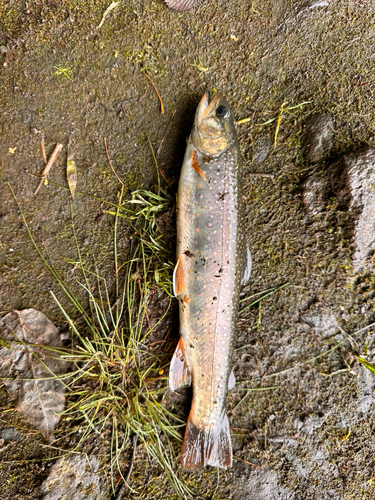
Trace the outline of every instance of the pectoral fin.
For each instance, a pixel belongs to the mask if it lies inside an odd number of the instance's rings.
[[[178,260],[174,270],[173,277],[173,292],[176,297],[177,298],[185,289],[184,269],[183,268],[182,256],[180,255],[178,258]]]
[[[176,349],[171,362],[169,376],[169,385],[171,390],[173,391],[179,388],[191,385],[191,374],[186,358],[183,340],[180,338],[179,342]]]
[[[245,284],[250,278],[251,271],[252,267],[252,260],[250,251],[248,246],[246,245],[244,254],[245,253],[243,261],[243,267],[242,272],[241,285]]]

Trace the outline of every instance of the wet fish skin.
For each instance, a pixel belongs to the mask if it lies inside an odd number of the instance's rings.
[[[241,161],[236,132],[229,105],[223,96],[217,93],[210,104],[206,93],[198,106],[193,129],[188,142],[179,183],[177,207],[177,263],[174,275],[175,294],[179,300],[180,320],[180,340],[171,363],[170,376],[170,387],[174,389],[192,383],[193,398],[182,449],[181,463],[183,468],[192,469],[210,465],[225,468],[232,466],[232,452],[228,418],[226,412],[226,396],[229,384],[234,387],[234,377],[230,377],[233,334],[236,328],[243,261],[246,250],[244,234],[240,171]]]

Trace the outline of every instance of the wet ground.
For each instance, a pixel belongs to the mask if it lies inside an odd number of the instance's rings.
[[[364,0],[290,1],[199,1],[195,10],[180,14],[167,9],[161,0],[122,1],[101,21],[110,1],[2,1],[0,5],[0,172],[12,186],[34,237],[67,281],[79,292],[70,262],[78,259],[72,233],[70,200],[65,177],[66,147],[51,170],[50,183],[34,195],[43,166],[41,137],[49,157],[57,141],[70,146],[78,166],[78,186],[73,208],[77,238],[86,262],[95,262],[110,282],[113,275],[113,218],[104,212],[107,200],[116,203],[119,186],[109,167],[103,142],[105,136],[114,168],[126,184],[128,196],[133,189],[150,186],[157,180],[147,137],[157,150],[167,129],[158,159],[166,178],[177,178],[196,105],[204,91],[220,90],[227,96],[236,119],[252,118],[238,127],[242,156],[246,218],[254,266],[251,280],[244,290],[245,297],[289,282],[288,286],[241,313],[233,363],[238,385],[229,397],[228,407],[234,447],[234,466],[228,471],[209,470],[184,475],[198,499],[343,499],[375,497],[374,457],[373,374],[358,361],[358,356],[372,362],[374,327],[358,331],[374,322],[373,240],[360,232],[362,227],[371,234],[373,211],[364,208],[371,206],[374,180],[360,150],[374,147],[375,30],[373,2]],[[53,289],[67,308],[71,307],[35,252],[8,186],[0,181],[0,314],[16,309],[35,307],[64,329],[64,322],[48,291]],[[40,487],[57,453],[15,413],[3,387],[1,391],[2,466],[0,471],[1,499],[47,498]],[[148,464],[141,451],[136,457],[131,484],[135,490],[125,498],[174,498],[174,494],[163,472],[154,464]],[[129,246],[128,226],[124,220],[120,225],[120,257],[125,259]],[[146,70],[157,86],[166,111],[161,115],[157,95],[141,70]],[[100,454],[100,444],[93,442],[85,452]],[[342,158],[354,152],[359,163]],[[324,115],[317,127],[315,114]]]

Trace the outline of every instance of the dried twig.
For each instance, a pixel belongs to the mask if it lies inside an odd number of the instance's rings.
[[[142,72],[147,78],[151,83],[157,95],[160,102],[160,110],[161,114],[164,114],[164,108],[162,100],[160,95],[155,85],[147,73],[146,73],[144,69]]]
[[[62,144],[56,144],[55,148],[47,163],[46,164],[41,176],[42,177],[38,186],[34,194],[35,195],[37,194],[40,188],[45,181],[53,164],[55,161],[63,146]]]
[[[116,495],[116,500],[121,500],[125,492],[126,487],[131,475],[131,474],[135,459],[138,436],[134,434],[133,439],[133,452],[131,460],[129,467],[129,469],[124,482],[117,496]]]
[[[155,156],[156,156],[157,159],[159,155],[164,141],[170,126],[174,116],[177,110],[174,110],[170,118],[166,129],[159,146]]]
[[[235,458],[245,463],[256,467],[260,467],[260,465],[258,464],[253,463],[242,459],[235,455],[234,454],[234,458]]]
[[[97,27],[97,29],[100,29],[104,23],[107,16],[110,12],[118,6],[120,2],[113,1],[105,11],[103,15],[102,19],[100,23]]]
[[[42,153],[45,165],[47,163],[46,152],[45,153],[44,137],[42,137],[41,140],[41,145]]]
[[[108,151],[106,138],[103,138],[105,147],[106,154],[108,161],[109,165],[117,179],[122,186],[124,186],[124,184],[118,176],[113,166],[109,156],[109,152]]]

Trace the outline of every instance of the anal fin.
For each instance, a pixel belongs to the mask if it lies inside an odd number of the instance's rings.
[[[180,339],[173,356],[170,367],[169,378],[169,385],[171,390],[173,391],[181,387],[190,386],[191,384],[191,372],[187,363],[185,352],[184,345],[182,338]]]

